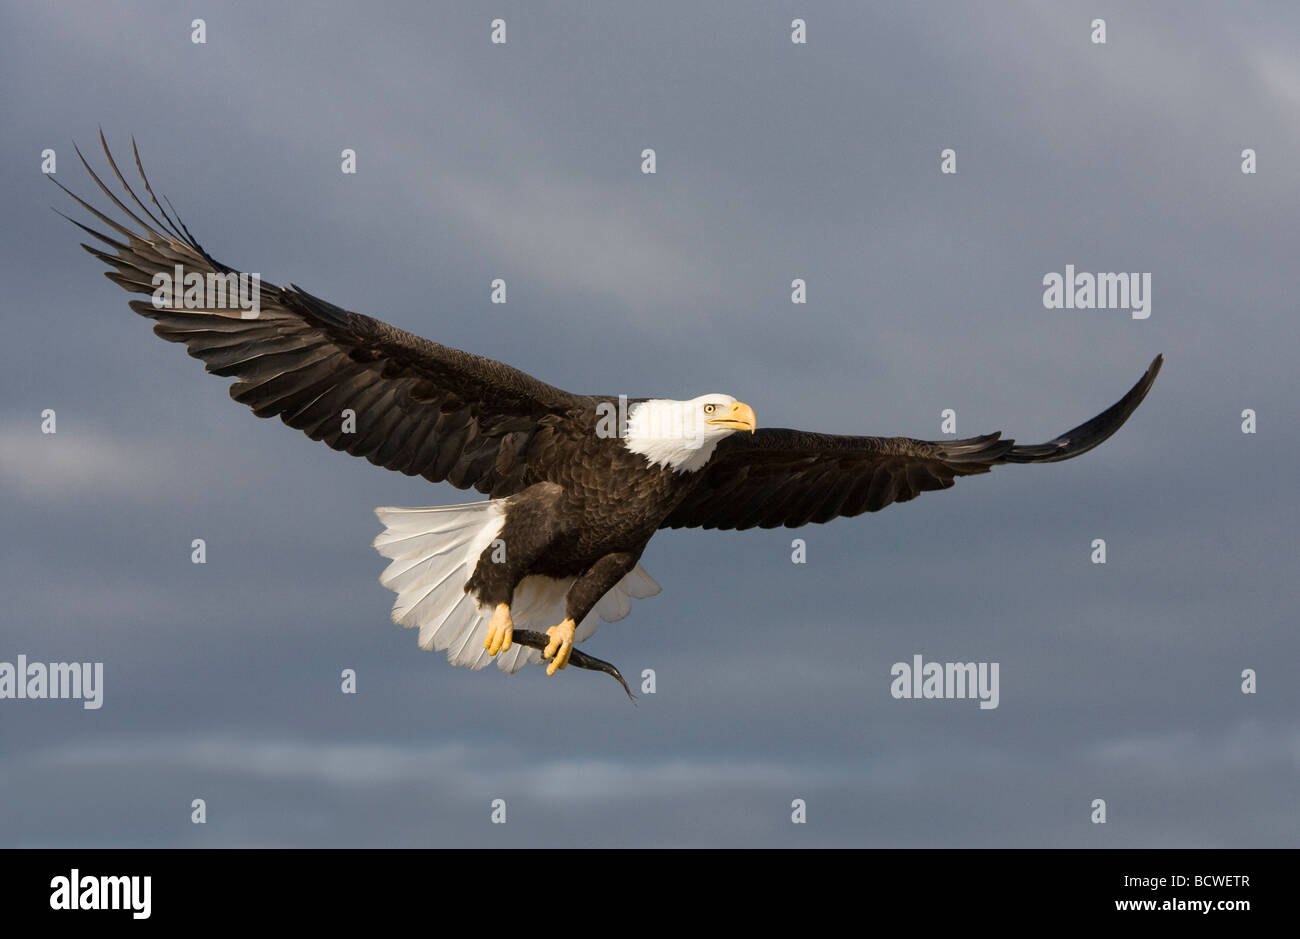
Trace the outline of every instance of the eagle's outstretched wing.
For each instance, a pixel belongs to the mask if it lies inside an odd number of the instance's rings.
[[[1145,397],[1161,367],[1163,356],[1157,356],[1141,379],[1118,403],[1094,418],[1044,444],[1019,446],[997,433],[963,440],[944,441],[827,435],[783,429],[759,429],[753,434],[736,434],[720,442],[698,486],[664,521],[660,527],[722,529],[795,527],[878,510],[894,502],[905,502],[925,491],[949,488],[957,476],[985,473],[996,464],[1052,462],[1073,458],[1099,445],[1119,429]]]
[[[175,302],[158,309],[152,299],[129,302],[135,312],[157,321],[154,332],[168,341],[180,342],[214,374],[238,378],[229,393],[261,417],[275,416],[317,440],[390,469],[499,496],[509,495],[534,481],[529,459],[545,452],[556,425],[594,406],[591,399],[555,388],[505,364],[434,343],[367,316],[344,310],[292,286],[285,288],[261,281],[256,318],[246,318],[233,302],[219,308],[188,308]],[[105,184],[77,150],[90,176],[137,228],[120,224],[58,184],[91,213],[122,236],[122,241],[71,220],[116,253],[82,244],[86,250],[115,269],[105,275],[130,292],[155,295],[155,274],[174,275],[176,267],[203,277],[236,273],[207,254],[177,217],[173,220],[154,195],[135,151],[141,182],[161,220],[139,199],[119,170],[100,131],[104,152],[134,211]],[[345,409],[356,415],[354,428],[345,423]]]

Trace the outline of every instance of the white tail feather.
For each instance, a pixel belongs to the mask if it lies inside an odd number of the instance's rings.
[[[482,554],[498,536],[504,524],[505,506],[499,499],[475,503],[425,508],[378,507],[375,512],[387,529],[374,539],[375,549],[392,561],[380,577],[380,583],[397,593],[391,618],[402,626],[419,629],[419,646],[424,649],[447,650],[449,663],[478,670],[493,660],[483,646],[493,612],[464,591]],[[530,574],[517,585],[510,608],[515,628],[542,631],[561,622],[565,615],[565,596],[575,577],[557,579]],[[614,622],[629,614],[632,600],[657,595],[661,588],[639,564],[599,600],[592,612],[577,625],[574,642],[582,642],[595,633],[600,621]],[[513,673],[527,664],[543,662],[540,651],[517,645],[495,657],[500,669]]]

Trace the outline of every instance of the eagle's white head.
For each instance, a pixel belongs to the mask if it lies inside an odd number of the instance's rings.
[[[654,399],[632,405],[628,412],[624,443],[628,449],[645,457],[651,467],[666,466],[677,472],[692,472],[700,469],[707,463],[719,441],[731,433],[743,430],[753,432],[756,427],[756,416],[750,406],[727,395],[709,394],[685,401]]]

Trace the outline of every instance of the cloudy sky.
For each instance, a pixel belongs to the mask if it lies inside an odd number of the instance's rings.
[[[104,704],[0,699],[0,844],[11,846],[1294,846],[1300,839],[1300,642],[1297,638],[1296,219],[1300,217],[1300,10],[1280,4],[590,4],[501,2],[436,5],[69,3],[7,5],[0,44],[5,120],[0,476],[4,525],[0,660],[103,662]],[[586,645],[633,677],[653,668],[657,687],[632,706],[604,675],[455,670],[389,621],[373,506],[466,502],[466,493],[380,470],[250,414],[178,347],[155,339],[51,206],[91,221],[41,175],[41,152],[54,149],[60,182],[92,196],[71,141],[96,162],[99,125],[118,149],[135,136],[151,176],[213,256],[450,345],[501,359],[572,391],[686,398],[721,391],[751,403],[763,424],[940,439],[940,411],[954,408],[961,436],[999,430],[1029,443],[1046,439],[1109,406],[1161,351],[1167,364],[1145,404],[1111,442],[1068,464],[1004,468],[877,514],[797,531],[660,533],[642,560],[665,590]],[[891,697],[892,664],[924,659],[1000,663],[1000,705]],[[1066,268],[1151,273],[1151,312],[1044,308],[1042,277]],[[494,277],[507,280],[509,303],[488,302]],[[791,17],[807,20],[807,44],[791,43]],[[792,279],[807,280],[808,303],[791,304]],[[507,21],[506,44],[489,42],[493,17]],[[357,151],[356,175],[339,172],[343,148]],[[358,694],[339,692],[345,668],[356,669]],[[207,564],[191,564],[192,539],[206,540]],[[192,800],[206,800],[207,824],[191,824]],[[791,563],[793,537],[806,540],[807,563]],[[1258,693],[1242,694],[1243,670],[1257,670]],[[206,20],[206,44],[191,42],[192,18]],[[943,149],[956,151],[956,174],[939,172]],[[57,434],[41,434],[43,410],[57,412]],[[641,173],[643,149],[656,150],[657,173]]]

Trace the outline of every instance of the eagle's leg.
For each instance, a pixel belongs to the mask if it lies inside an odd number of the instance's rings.
[[[566,618],[562,623],[549,628],[546,632],[550,640],[543,653],[544,658],[552,659],[547,668],[547,675],[552,675],[559,669],[566,668],[573,649],[574,639],[576,631],[576,622],[571,618]]]
[[[640,555],[639,551],[634,554],[626,552],[621,552],[605,555],[572,584],[566,596],[566,617],[563,622],[546,630],[550,640],[542,656],[551,660],[547,668],[547,674],[551,675],[567,666],[572,652],[577,624],[585,618],[600,599],[626,575],[636,564]]]
[[[509,605],[505,603],[497,603],[484,643],[484,647],[492,656],[510,649],[512,644],[513,628]]]
[[[515,589],[527,574],[530,566],[545,550],[554,536],[555,508],[562,491],[558,485],[540,482],[507,500],[504,522],[495,539],[481,552],[473,574],[465,586],[465,592],[473,594],[479,603],[494,609],[483,645],[493,657],[513,646],[513,623],[510,608]]]

